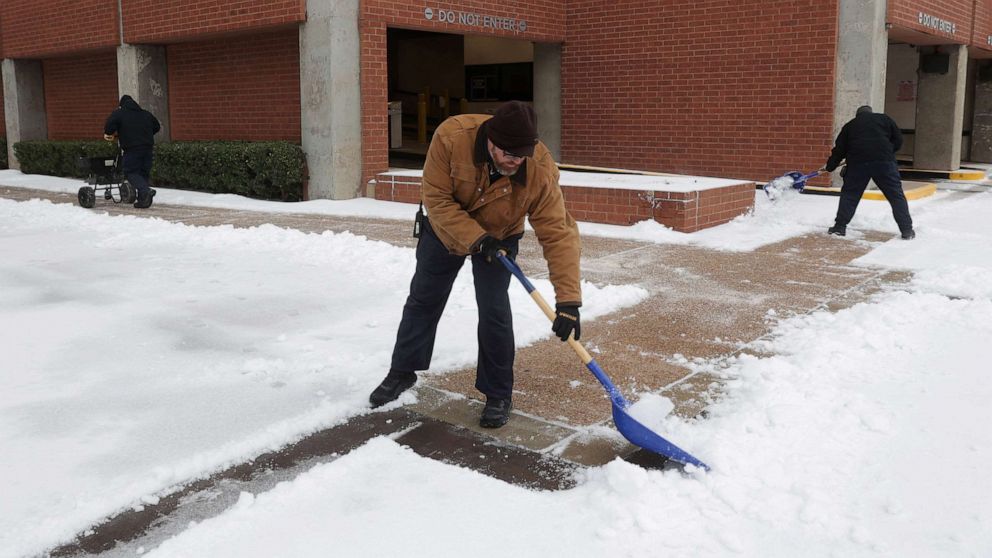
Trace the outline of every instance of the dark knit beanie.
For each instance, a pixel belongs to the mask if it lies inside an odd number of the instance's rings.
[[[530,105],[519,101],[510,101],[501,105],[496,109],[492,118],[486,122],[487,137],[499,148],[518,156],[532,156],[538,140],[535,111]]]

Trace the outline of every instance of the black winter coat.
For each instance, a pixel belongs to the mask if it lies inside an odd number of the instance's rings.
[[[128,95],[124,95],[120,101],[120,106],[108,118],[105,124],[104,133],[108,135],[118,134],[119,144],[125,151],[143,148],[151,148],[154,144],[154,135],[160,131],[161,127],[157,118],[148,111],[143,109]]]
[[[833,171],[846,158],[848,164],[895,161],[895,154],[902,146],[903,138],[898,126],[890,117],[883,113],[863,112],[845,124],[836,138],[835,145],[825,166],[826,171]]]

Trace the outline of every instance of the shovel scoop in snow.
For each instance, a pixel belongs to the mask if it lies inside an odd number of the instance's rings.
[[[572,335],[568,338],[568,343],[607,391],[611,400],[613,420],[619,432],[632,444],[663,456],[685,465],[692,465],[708,470],[708,466],[642,424],[628,413],[629,404],[598,364]],[[516,263],[501,253],[496,257],[520,282],[549,319],[553,321],[555,317],[554,311],[530,282]]]
[[[826,172],[822,168],[806,175],[799,171],[791,171],[770,181],[762,187],[768,197],[774,202],[790,191],[802,192],[805,187],[808,180]]]

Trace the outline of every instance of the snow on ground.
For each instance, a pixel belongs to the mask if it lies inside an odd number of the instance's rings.
[[[0,555],[19,555],[63,541],[102,517],[174,485],[281,446],[308,433],[366,411],[368,393],[385,374],[414,263],[414,251],[344,233],[309,234],[270,226],[247,229],[191,226],[129,216],[112,217],[63,203],[0,201],[0,354],[4,354],[0,375],[4,393],[0,407],[0,479]],[[474,363],[476,310],[469,263],[455,287],[440,329],[433,370],[447,370]],[[595,317],[641,300],[647,292],[636,286],[602,287],[584,284],[584,315]],[[550,335],[550,326],[522,289],[511,289],[518,342],[523,345]],[[547,298],[553,299],[550,282],[536,281]]]
[[[153,556],[450,556],[471,555],[678,556],[992,556],[992,505],[986,471],[992,466],[992,386],[986,379],[992,323],[989,278],[992,271],[992,193],[957,199],[944,194],[911,204],[919,235],[916,240],[883,242],[859,264],[915,270],[912,286],[836,313],[820,312],[785,320],[757,347],[777,356],[697,364],[727,377],[727,394],[701,423],[658,416],[657,430],[714,467],[712,473],[649,472],[620,461],[584,472],[576,489],[553,493],[533,492],[421,457],[383,437],[257,497],[246,494],[238,505],[150,550]],[[276,228],[191,227],[152,219],[113,217],[67,205],[0,200],[0,383],[0,438],[6,459],[0,460],[0,557],[40,552],[109,513],[184,481],[363,412],[367,392],[385,370],[413,262],[412,251],[345,234],[308,234]],[[744,250],[829,226],[837,199],[798,195],[769,206],[760,191],[756,213],[690,236],[647,223],[628,228],[582,224],[584,232]],[[469,277],[461,276],[445,317],[434,362],[443,369],[472,362],[475,317]],[[634,286],[586,287],[589,318],[638,301],[644,292]],[[886,203],[864,201],[846,239],[824,238],[828,242],[855,242],[863,229],[896,230]],[[512,290],[520,345],[547,334],[521,290]],[[0,184],[10,184],[10,173],[0,172]]]

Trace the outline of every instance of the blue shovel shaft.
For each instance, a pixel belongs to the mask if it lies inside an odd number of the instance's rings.
[[[614,422],[618,429],[629,441],[638,446],[660,454],[683,464],[691,464],[709,470],[707,465],[644,426],[626,412],[629,404],[607,375],[580,343],[571,334],[568,339],[569,344],[587,367],[607,391],[612,402]],[[501,252],[497,258],[520,282],[549,319],[554,321],[555,313],[518,266]]]

